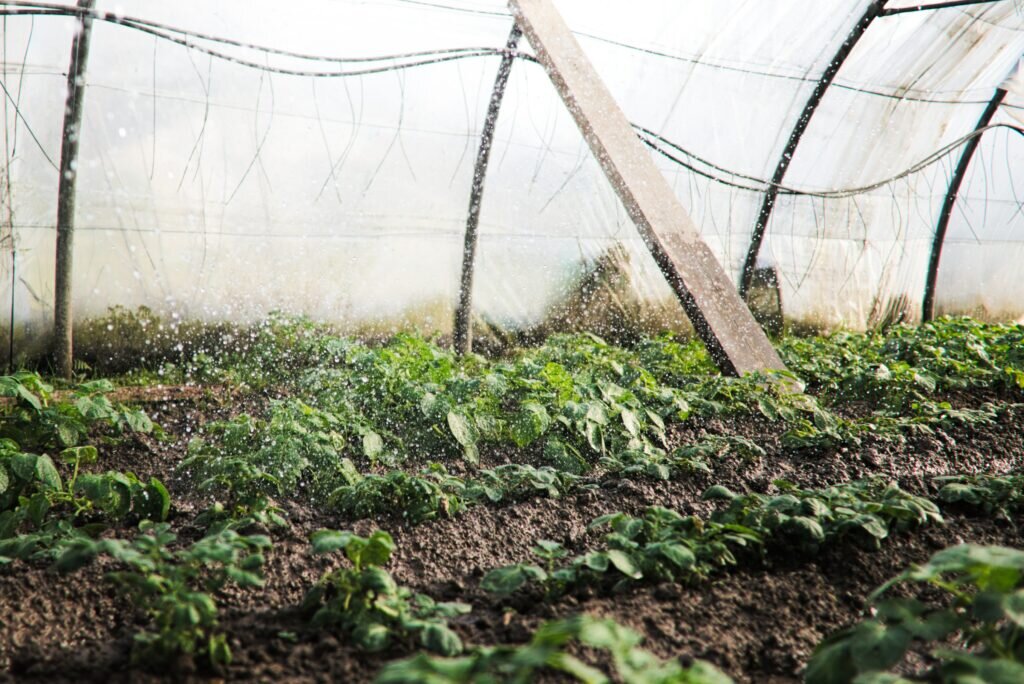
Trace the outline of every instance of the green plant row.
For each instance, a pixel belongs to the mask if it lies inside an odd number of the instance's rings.
[[[638,581],[694,582],[737,562],[736,553],[754,550],[814,553],[823,545],[845,538],[860,544],[876,546],[895,529],[944,522],[937,507],[930,501],[879,481],[862,481],[816,490],[804,490],[784,482],[776,482],[783,493],[773,496],[755,494],[737,495],[718,485],[705,492],[705,499],[722,500],[727,504],[706,520],[696,516],[684,516],[660,506],[648,507],[640,518],[621,513],[600,516],[589,525],[591,530],[608,529],[600,548],[564,561],[569,553],[555,542],[541,541],[533,551],[545,565],[522,563],[492,570],[482,579],[482,588],[505,596],[528,586],[539,586],[547,595],[556,595],[581,584],[613,582],[617,588]]]
[[[438,658],[422,654],[386,665],[376,679],[377,684],[527,684],[543,671],[556,672],[566,679],[591,684],[608,684],[613,680],[602,671],[586,663],[567,649],[573,642],[610,655],[616,680],[627,684],[731,684],[732,680],[708,663],[698,661],[685,668],[676,660],[663,661],[638,646],[643,639],[637,633],[610,620],[582,615],[546,623],[535,632],[527,644],[516,646],[478,647],[469,655],[459,658]]]
[[[170,664],[181,654],[206,656],[213,667],[224,667],[230,663],[231,653],[225,634],[218,632],[216,594],[229,582],[245,588],[263,586],[262,567],[265,561],[264,552],[271,547],[271,540],[263,535],[241,535],[232,529],[223,529],[184,547],[174,548],[177,537],[168,524],[143,521],[139,526],[140,534],[131,540],[75,538],[62,543],[56,569],[67,572],[78,569],[101,555],[110,556],[126,568],[105,575],[148,620],[147,628],[135,634],[132,661],[156,668]]]
[[[0,405],[0,563],[48,554],[60,539],[95,537],[110,521],[139,520],[166,520],[171,500],[165,486],[156,477],[144,482],[130,472],[84,473],[80,468],[98,462],[99,452],[96,446],[81,444],[92,430],[151,432],[155,427],[144,413],[113,404],[104,394],[114,389],[110,382],[100,381],[79,385],[66,399],[56,400],[52,387],[35,374],[21,373],[11,376],[0,376],[0,396],[7,397],[7,403]],[[58,464],[71,471],[65,479]],[[45,450],[57,455],[56,462]]]
[[[506,359],[489,360],[478,356],[459,357],[421,338],[401,334],[382,347],[371,347],[336,337],[303,321],[271,321],[241,355],[225,359],[225,363],[261,369],[253,381],[279,382],[288,387],[291,399],[273,404],[266,420],[245,417],[210,427],[195,452],[223,453],[240,471],[252,466],[290,491],[296,481],[325,496],[339,485],[345,457],[358,466],[401,466],[459,458],[476,465],[481,449],[518,449],[535,463],[579,475],[599,464],[661,476],[691,466],[679,455],[666,453],[666,425],[699,416],[755,414],[778,425],[786,448],[828,448],[859,443],[866,435],[892,439],[956,425],[993,423],[1005,406],[955,407],[947,396],[963,389],[987,389],[1023,398],[1024,366],[1020,351],[1021,326],[984,325],[965,319],[944,319],[916,328],[893,327],[887,335],[840,333],[827,338],[785,339],[780,348],[795,376],[815,392],[795,394],[764,376],[725,378],[714,372],[701,346],[664,337],[643,341],[630,350],[610,346],[593,335],[555,335],[539,347],[521,350]],[[281,454],[299,453],[319,475],[312,480],[300,478],[301,462],[282,461]],[[852,420],[832,409],[852,402],[871,407],[867,414]]]
[[[407,520],[416,523],[435,518],[453,516],[470,504],[514,501],[537,495],[556,497],[563,495],[580,480],[576,475],[547,466],[537,467],[525,464],[509,464],[478,471],[467,480],[450,474],[441,464],[429,464],[414,474],[395,469],[385,474],[361,474],[351,459],[341,456],[345,439],[340,418],[294,400],[274,403],[268,422],[246,416],[211,426],[206,437],[193,440],[187,456],[177,470],[201,492],[218,496],[221,508],[232,509],[237,517],[267,506],[267,499],[298,495],[351,517],[359,518],[398,512]],[[375,442],[368,433],[361,436],[361,443]]]
[[[930,646],[935,663],[925,674],[925,681],[960,683],[1013,684],[1024,681],[1024,551],[1002,547],[964,544],[936,552],[927,563],[909,569],[882,585],[869,598],[870,617],[825,639],[815,650],[804,675],[807,684],[910,684],[912,680],[891,671],[903,662],[908,650]],[[909,591],[929,598],[906,596]],[[892,590],[901,587],[899,594]]]

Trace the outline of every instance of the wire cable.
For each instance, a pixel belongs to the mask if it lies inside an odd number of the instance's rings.
[[[133,28],[155,35],[153,31],[170,32],[202,40],[303,60],[333,63],[373,62],[444,55],[462,54],[479,57],[479,53],[503,54],[500,48],[481,47],[451,48],[366,57],[333,57],[294,52],[179,28],[139,18],[42,2],[32,2],[24,0],[7,0],[0,3],[0,7],[13,7],[17,9],[0,9],[1,16],[76,16],[87,14],[98,20]],[[644,54],[719,70],[804,83],[816,83],[818,78],[712,62],[698,58],[664,52],[581,31],[572,31],[575,35]],[[934,104],[961,105],[987,104],[987,100],[958,100],[910,95],[915,89],[900,88],[898,92],[887,92],[878,89],[839,82],[835,82],[832,87],[888,99]],[[477,10],[421,0],[393,0],[408,4],[458,12],[512,18],[512,14]],[[297,75],[325,76],[362,75],[375,72],[295,72],[287,70],[278,73]],[[247,61],[241,61],[219,53],[211,54],[236,61],[252,68],[267,68],[263,64]],[[187,41],[175,40],[173,42],[207,52],[208,50]],[[537,60],[531,55],[522,52],[516,57],[533,62]],[[437,63],[427,61],[406,65],[400,68]],[[1014,104],[1007,107],[1020,108]]]
[[[730,187],[760,193],[773,186],[778,189],[779,194],[814,197],[826,199],[839,199],[867,193],[885,186],[921,171],[938,162],[962,145],[992,129],[1005,128],[1024,137],[1024,128],[1010,124],[998,123],[982,127],[960,137],[938,149],[904,170],[892,176],[862,186],[830,190],[808,190],[782,184],[732,171],[711,163],[692,153],[673,142],[640,126],[633,125],[642,141],[648,146],[671,161],[703,177]],[[662,143],[710,168],[734,177],[755,182],[756,186],[745,185],[705,171],[661,148]]]
[[[420,58],[464,52],[494,51],[500,54],[501,49],[488,47],[475,47],[447,48],[399,53],[387,55],[356,57],[336,57],[297,52],[250,43],[211,34],[184,29],[153,21],[131,16],[43,2],[31,2],[23,0],[4,0],[0,6],[20,8],[12,10],[1,10],[5,16],[31,15],[54,16],[90,16],[95,20],[136,28],[141,27],[182,35],[202,40],[308,61],[335,63],[351,63],[389,61],[411,58]]]

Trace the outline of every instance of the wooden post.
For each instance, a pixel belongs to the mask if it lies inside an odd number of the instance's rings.
[[[499,66],[482,132],[478,154],[474,169],[465,236],[459,291],[459,299],[454,318],[453,335],[453,346],[457,354],[464,355],[472,351],[472,294],[479,221],[485,179],[496,123],[504,93],[515,56],[514,52],[521,36],[519,25],[514,25],[506,44],[506,48]]]
[[[719,368],[727,375],[741,375],[748,372],[784,368],[781,359],[743,301],[664,178],[550,0],[509,0],[509,5],[518,22],[654,258]]]
[[[73,240],[78,156],[85,86],[84,79],[88,55],[92,22],[91,11],[96,0],[79,0],[78,8],[85,11],[79,16],[78,30],[73,39],[68,71],[67,90],[59,171],[54,306],[54,361],[56,374],[70,380],[73,371],[72,304]]]

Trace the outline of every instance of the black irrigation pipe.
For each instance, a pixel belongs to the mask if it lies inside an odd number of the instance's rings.
[[[753,230],[741,273],[739,292],[741,297],[745,298],[750,287],[765,234],[778,193],[778,186],[783,180],[798,146],[814,114],[821,102],[829,86],[857,43],[883,9],[887,0],[873,0],[864,13],[850,31],[822,74],[799,116],[780,157],[767,190]]]
[[[453,323],[453,345],[456,353],[462,356],[472,351],[472,295],[479,222],[485,179],[497,121],[501,104],[513,63],[515,51],[522,33],[519,25],[515,22],[508,38],[505,51],[496,76],[482,133],[472,181],[459,284],[459,297]]]
[[[974,129],[979,134],[969,140],[962,151],[959,161],[951,178],[937,224],[930,255],[922,303],[922,321],[931,321],[934,317],[936,284],[943,246],[952,212],[962,183],[981,138],[980,133],[987,129],[993,117],[1008,93],[1004,88],[997,88],[991,100],[980,117]]]

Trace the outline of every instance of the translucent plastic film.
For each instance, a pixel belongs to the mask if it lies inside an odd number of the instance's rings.
[[[93,24],[78,172],[74,284],[76,317],[97,316],[113,305],[146,306],[179,318],[249,320],[280,309],[355,325],[402,321],[429,331],[450,329],[477,149],[500,55],[514,21],[503,3],[462,0],[123,2],[98,2],[97,10],[116,14]],[[1023,315],[1021,178],[1023,97],[1012,76],[1024,50],[1024,12],[1011,0],[875,17],[843,62],[802,134],[772,209],[758,263],[775,268],[787,318],[859,327],[894,305],[917,317],[935,230],[954,168],[997,87],[1009,90],[971,160],[951,217],[937,284],[938,309],[1008,318]],[[737,281],[771,177],[806,103],[870,3],[814,0],[602,3],[556,0],[557,6],[726,270]],[[629,293],[645,302],[672,308],[671,294],[540,65],[517,58],[502,107],[484,190],[474,303],[480,317],[503,325],[532,326],[594,265],[614,254]],[[3,16],[4,143],[0,318],[33,336],[48,331],[52,319],[57,178],[70,46],[78,18],[39,12]],[[0,8],[27,12],[31,6],[0,3]]]

